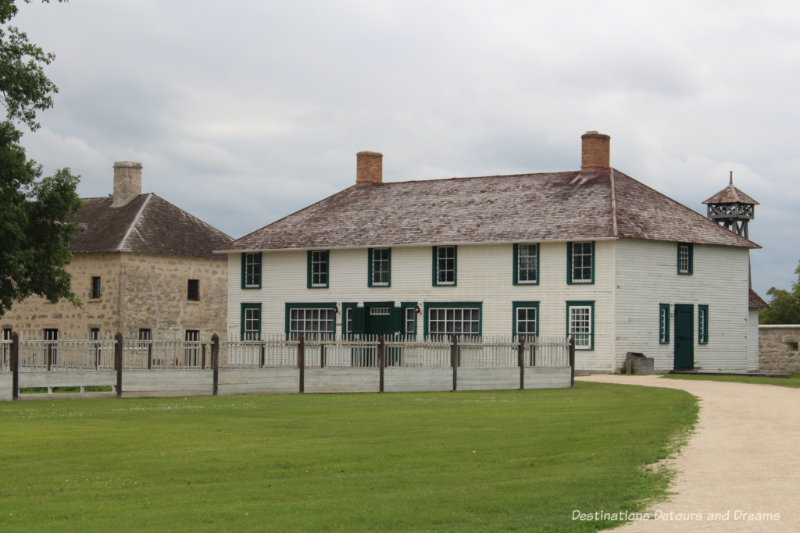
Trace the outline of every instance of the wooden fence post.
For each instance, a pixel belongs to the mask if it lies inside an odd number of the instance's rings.
[[[260,346],[260,359],[259,368],[264,368],[265,362],[266,343],[263,340]]]
[[[122,397],[123,375],[123,343],[124,339],[121,333],[118,332],[115,336],[115,346],[114,365],[116,372],[116,397]]]
[[[320,345],[320,368],[325,368],[326,364],[326,353],[325,346],[322,342]]]
[[[218,395],[219,373],[219,354],[220,340],[218,335],[214,334],[212,337],[212,343],[211,354],[213,369],[213,376],[212,395],[214,396]]]
[[[379,369],[379,392],[384,392],[384,382],[385,360],[385,343],[384,338],[381,334],[378,338],[377,354]]]
[[[12,373],[12,400],[17,400],[19,395],[19,336],[17,332],[12,332],[12,343],[11,347],[10,360],[9,362]]]
[[[524,362],[525,340],[525,336],[518,336],[518,363],[520,370],[520,385],[519,389],[524,391],[525,377]]]
[[[457,369],[459,365],[458,348],[458,342],[457,338],[454,334],[451,338],[451,365],[453,369],[453,376],[452,391],[457,391]]]
[[[575,363],[575,339],[571,336],[569,339],[569,361],[571,373],[570,387],[574,387]]]
[[[304,379],[305,357],[305,350],[304,335],[300,334],[298,338],[299,338],[298,349],[298,358],[299,380],[299,392],[304,394]]]
[[[147,368],[148,370],[152,368],[153,350],[153,346],[152,341],[148,341],[147,348]]]

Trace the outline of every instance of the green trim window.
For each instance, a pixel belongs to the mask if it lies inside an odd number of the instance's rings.
[[[260,340],[261,330],[261,303],[242,303],[241,308],[240,321],[241,340],[249,341],[250,340]]]
[[[307,256],[307,288],[328,288],[329,284],[329,269],[330,265],[329,258],[329,250],[309,250]]]
[[[568,284],[594,284],[594,264],[595,244],[593,240],[588,242],[567,242],[567,280]]]
[[[538,271],[539,271],[539,244],[513,244],[513,258],[514,270],[513,285],[530,284],[534,285],[539,283]]]
[[[241,254],[241,289],[261,289],[262,252],[256,252],[254,253],[245,253]]]
[[[426,304],[425,313],[425,335],[447,335],[480,336],[482,327],[481,318],[482,304],[477,302],[434,303]]]
[[[698,344],[708,344],[708,335],[709,305],[698,305]]]
[[[368,287],[389,287],[391,284],[391,248],[368,248]]]
[[[286,333],[288,339],[296,339],[301,333],[306,340],[333,340],[335,336],[335,323],[336,307],[334,303],[286,303]]]
[[[690,243],[677,243],[677,273],[680,275],[693,275],[693,245]]]
[[[512,324],[513,336],[538,336],[539,314],[539,302],[512,302],[513,311]]]
[[[670,340],[670,304],[659,304],[659,344],[669,344]]]
[[[567,301],[567,335],[574,337],[576,350],[594,350],[594,301]]]
[[[433,286],[455,286],[457,279],[457,246],[434,246],[432,254],[433,258]]]
[[[417,317],[417,309],[416,304],[402,304],[403,312],[403,335],[410,337],[416,337]]]

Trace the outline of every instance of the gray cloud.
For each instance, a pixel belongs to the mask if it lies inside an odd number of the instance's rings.
[[[473,1],[241,1],[227,3],[178,0],[86,0],[64,4],[23,4],[15,23],[58,58],[48,71],[61,90],[54,109],[42,115],[43,130],[25,137],[26,148],[49,170],[68,165],[83,176],[79,192],[87,197],[109,194],[113,161],[138,160],[144,164],[143,186],[238,237],[353,183],[356,151],[367,149],[384,152],[384,173],[388,181],[573,169],[579,166],[580,133],[593,128],[612,135],[612,164],[620,170],[702,212],[701,202],[725,186],[731,169],[737,186],[761,202],[750,235],[765,248],[753,253],[754,286],[762,295],[770,286],[789,287],[800,252],[800,237],[792,225],[800,192],[796,178],[800,169],[794,130],[799,118],[795,100],[800,87],[800,11],[788,2],[569,1],[546,4],[508,0],[489,3]]]

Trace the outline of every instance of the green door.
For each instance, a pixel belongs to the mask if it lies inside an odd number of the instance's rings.
[[[694,314],[693,305],[679,304],[675,304],[675,310],[674,343],[674,370],[691,370],[694,368],[693,354],[694,341],[693,328],[693,318]]]
[[[370,335],[391,335],[394,331],[394,310],[393,303],[366,303],[365,332]]]

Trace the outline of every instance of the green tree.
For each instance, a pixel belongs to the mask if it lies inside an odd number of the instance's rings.
[[[800,324],[800,263],[799,261],[795,272],[799,278],[793,283],[791,291],[772,287],[766,292],[771,298],[769,304],[770,308],[762,309],[760,313],[760,324]]]
[[[41,166],[28,158],[20,142],[22,135],[21,126],[34,131],[38,128],[37,113],[53,106],[52,96],[58,89],[44,74],[44,69],[55,57],[29,41],[26,34],[7,24],[19,11],[15,0],[0,0],[0,103],[5,110],[5,118],[0,124],[0,317],[14,302],[35,294],[54,302],[62,298],[80,304],[71,290],[70,276],[65,267],[71,259],[68,245],[78,230],[77,224],[71,221],[81,204],[76,192],[78,178],[65,168],[43,179]]]

